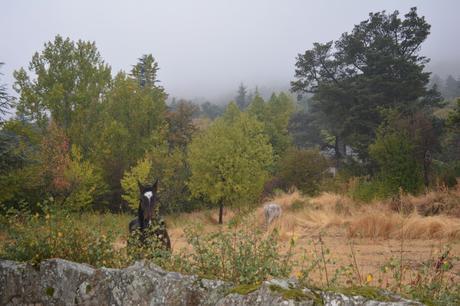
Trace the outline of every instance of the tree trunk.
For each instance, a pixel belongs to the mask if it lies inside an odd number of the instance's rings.
[[[335,152],[336,166],[337,171],[339,169],[339,165],[341,156],[340,147],[339,137],[337,134],[335,137],[335,143],[334,148]]]
[[[220,204],[219,213],[219,224],[223,224],[223,200],[220,200],[219,206]]]
[[[431,154],[429,150],[426,150],[424,157],[423,169],[424,171],[424,184],[427,189],[429,186],[429,172],[431,161]]]

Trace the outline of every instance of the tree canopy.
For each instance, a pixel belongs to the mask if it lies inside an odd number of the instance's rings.
[[[188,156],[191,172],[191,176],[188,183],[193,196],[202,196],[211,202],[220,205],[220,211],[219,222],[222,223],[223,205],[239,203],[256,199],[260,193],[264,183],[268,176],[268,168],[272,162],[272,149],[267,137],[263,132],[263,124],[247,114],[240,112],[235,103],[230,103],[223,117],[217,120],[205,131],[193,139],[188,152]]]
[[[367,159],[367,147],[375,138],[376,130],[382,119],[380,109],[395,108],[402,112],[411,112],[427,105],[436,105],[439,101],[435,94],[427,89],[430,73],[423,71],[428,59],[419,54],[420,47],[430,33],[430,26],[423,17],[418,16],[416,8],[412,8],[404,17],[400,19],[398,10],[388,15],[386,12],[370,13],[369,18],[356,25],[350,33],[346,32],[336,42],[314,43],[313,48],[297,56],[295,75],[296,79],[291,83],[293,91],[301,93],[313,93],[311,109],[320,117],[324,128],[336,137],[337,142],[345,141],[361,154],[362,158]],[[336,154],[340,156],[338,149],[336,145]]]

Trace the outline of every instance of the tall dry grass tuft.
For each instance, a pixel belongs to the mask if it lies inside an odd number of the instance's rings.
[[[299,201],[305,201],[306,199],[297,189],[293,189],[289,192],[285,193],[280,193],[268,199],[267,202],[272,202],[276,203],[282,207],[283,211],[284,211],[290,208],[294,202]]]
[[[286,193],[279,193],[266,201],[278,203],[282,208],[282,215],[270,225],[267,232],[275,228],[279,230],[281,241],[286,241],[294,237],[308,237],[316,236],[321,232],[326,231],[341,236],[351,238],[390,239],[460,239],[460,218],[448,213],[455,211],[456,206],[460,213],[460,189],[454,190],[444,190],[429,192],[424,195],[418,196],[403,195],[398,199],[399,203],[388,201],[377,201],[367,204],[357,203],[347,196],[333,193],[325,193],[313,198],[305,196],[296,190]],[[224,209],[224,227],[218,225],[218,209],[167,216],[166,221],[175,248],[186,247],[184,228],[193,224],[199,224],[204,232],[226,230],[226,224],[233,222],[248,212],[235,209]],[[265,229],[263,205],[254,209],[254,217],[252,222],[261,228]],[[422,213],[427,210],[433,212],[441,204],[450,209],[439,211],[440,215],[433,215]]]
[[[414,214],[407,217],[394,213],[382,213],[378,212],[373,214],[367,214],[351,219],[347,231],[349,237],[390,239],[390,238],[401,239],[456,239],[460,238],[460,221],[445,216],[425,217]]]
[[[403,232],[404,238],[413,239],[444,239],[442,238],[450,239],[460,239],[460,223],[456,219],[444,216],[422,217],[415,215],[407,219]],[[400,235],[396,237],[401,238]]]
[[[371,239],[382,238],[387,239],[393,236],[395,231],[401,228],[402,224],[402,220],[399,215],[394,214],[377,212],[373,214],[367,213],[360,216],[356,216],[349,221],[347,228],[347,232],[349,237],[366,238],[373,238]]]
[[[452,210],[458,205],[460,210],[460,194],[458,190],[432,192],[417,197],[405,195],[398,200],[401,207],[395,210],[395,202],[378,201],[365,205],[354,202],[349,196],[330,193],[324,193],[314,198],[305,197],[296,190],[289,193],[279,194],[269,200],[278,204],[283,208],[283,215],[270,226],[278,227],[281,233],[281,237],[286,239],[294,235],[299,235],[316,230],[321,230],[332,227],[344,228],[348,237],[352,238],[391,239],[401,239],[404,234],[404,239],[460,239],[460,219],[445,215],[432,216],[420,213],[422,207],[433,212],[440,204]],[[257,212],[259,220],[263,220],[263,209],[259,208]]]

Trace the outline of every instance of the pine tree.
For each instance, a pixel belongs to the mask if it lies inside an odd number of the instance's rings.
[[[246,95],[247,93],[247,88],[241,83],[238,89],[238,94],[235,99],[236,102],[240,110],[242,110],[246,109],[247,106],[249,102],[248,103]]]

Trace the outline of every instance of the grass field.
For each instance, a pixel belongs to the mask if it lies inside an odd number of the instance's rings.
[[[395,210],[393,202],[379,202],[361,205],[344,196],[326,193],[314,198],[306,198],[296,192],[276,196],[269,200],[281,205],[283,209],[282,216],[270,225],[270,228],[279,228],[281,239],[287,242],[293,238],[295,242],[295,257],[300,261],[305,252],[311,258],[318,256],[320,244],[329,251],[327,269],[333,272],[337,267],[356,263],[362,276],[370,274],[378,276],[382,267],[393,258],[402,258],[407,268],[419,266],[430,260],[436,260],[448,247],[451,254],[460,255],[460,218],[447,212],[432,216],[422,216],[419,211],[427,210],[429,206],[450,205],[454,207],[449,211],[456,214],[455,207],[460,207],[460,190],[431,192],[421,197],[402,197],[401,202],[406,206],[405,213]],[[188,247],[184,232],[184,226],[194,223],[200,224],[204,231],[218,231],[227,227],[217,225],[218,211],[197,212],[166,218],[174,250]],[[263,208],[258,206],[252,219],[264,228]],[[237,211],[227,210],[223,219],[228,223],[237,215]],[[460,266],[456,265],[451,271],[451,276],[460,279]],[[318,272],[315,277],[321,278]],[[413,207],[410,212],[407,207]]]
[[[281,239],[287,247],[291,239],[295,240],[294,258],[300,263],[305,255],[310,259],[320,256],[319,252],[320,244],[328,253],[327,269],[332,272],[339,267],[356,264],[362,277],[371,274],[374,280],[382,279],[382,268],[393,259],[402,259],[409,276],[411,268],[415,269],[431,260],[435,262],[448,247],[452,256],[460,256],[460,220],[457,209],[460,205],[460,190],[431,192],[419,197],[405,196],[398,203],[399,207],[392,201],[360,204],[345,196],[327,193],[313,198],[304,197],[299,192],[283,193],[266,200],[280,204],[283,209],[282,215],[270,225],[267,231],[275,228],[279,230]],[[218,209],[167,216],[166,221],[171,239],[174,253],[189,248],[184,229],[198,224],[203,232],[228,231],[228,226],[241,214],[246,214],[245,210],[227,208],[224,212],[224,225],[218,225]],[[99,228],[116,233],[117,237],[114,247],[118,249],[125,247],[128,234],[127,225],[133,216],[108,214],[88,214],[81,216],[81,222],[86,226]],[[262,205],[252,212],[250,219],[261,228],[265,229]],[[460,265],[455,265],[448,275],[460,280]],[[320,282],[324,282],[323,271],[313,271],[312,275]],[[434,210],[432,215],[424,216],[430,209]]]
[[[292,274],[300,278],[305,277],[301,273],[308,271],[309,282],[322,287],[330,287],[335,276],[340,274],[339,281],[343,284],[390,287],[395,291],[395,284],[410,286],[421,281],[421,277],[433,279],[441,277],[449,283],[457,283],[460,279],[460,266],[457,261],[460,254],[460,188],[452,190],[441,190],[416,197],[403,195],[399,200],[378,201],[366,204],[359,203],[344,195],[325,193],[313,198],[306,197],[295,191],[288,193],[281,193],[266,201],[278,203],[282,208],[282,215],[267,227],[265,224],[262,204],[251,210],[239,208],[226,208],[224,212],[224,225],[218,225],[218,210],[206,210],[165,216],[174,254],[184,254],[192,249],[186,234],[187,228],[198,228],[203,233],[235,231],[250,224],[266,233],[266,238],[273,229],[278,229],[281,246],[280,253],[292,251],[294,265]],[[113,250],[124,252],[128,236],[128,223],[135,216],[126,214],[96,213],[86,213],[79,215],[71,215],[72,222],[82,229],[93,229],[96,237],[110,233],[115,237],[111,244]],[[4,225],[0,229],[0,250],[8,244],[10,240],[8,227]],[[29,225],[37,227],[31,231],[52,230],[53,222],[38,222]],[[104,265],[104,254],[110,254],[106,251],[94,260],[97,265]],[[97,251],[99,245],[107,247],[103,241],[93,246]],[[48,237],[61,237],[58,231]],[[439,269],[442,265],[446,266],[445,273]],[[69,248],[77,248],[82,246],[69,245]],[[59,227],[67,221],[61,221]],[[22,228],[29,224],[21,224]],[[29,239],[29,244],[35,243]]]

